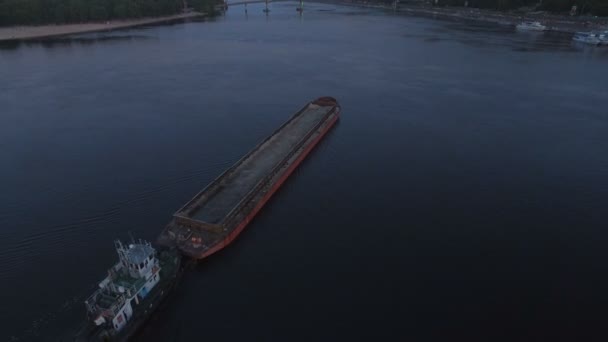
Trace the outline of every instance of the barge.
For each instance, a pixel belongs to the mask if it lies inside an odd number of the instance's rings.
[[[156,243],[169,247],[177,247],[184,255],[196,259],[202,259],[224,248],[235,239],[310,152],[336,123],[340,114],[340,107],[336,99],[329,97],[321,97],[307,104],[269,136],[207,186],[175,213],[158,238]]]

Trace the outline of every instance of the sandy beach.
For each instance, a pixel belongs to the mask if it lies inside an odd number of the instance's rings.
[[[75,24],[53,25],[29,26],[0,27],[0,41],[21,40],[44,38],[58,36],[81,33],[103,31],[133,27],[150,24],[166,22],[177,20],[204,16],[204,13],[195,12],[191,12],[168,16],[149,18],[145,18],[126,20],[117,20],[101,23],[89,23]]]

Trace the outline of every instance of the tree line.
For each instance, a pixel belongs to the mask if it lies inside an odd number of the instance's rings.
[[[105,21],[119,19],[150,17],[169,15],[180,13],[188,6],[194,8],[195,10],[212,14],[215,6],[221,0],[188,0],[188,3],[184,0],[0,0],[0,26],[25,25],[77,23],[97,21]]]
[[[608,0],[439,0],[438,4],[443,5],[464,6],[467,1],[469,7],[504,10],[508,10],[515,9],[526,6],[530,7],[534,7],[538,10],[561,13],[570,11],[573,5],[577,5],[578,14],[588,14],[600,16],[608,16]],[[433,4],[436,1],[432,0]]]

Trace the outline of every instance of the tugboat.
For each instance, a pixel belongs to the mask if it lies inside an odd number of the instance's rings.
[[[117,240],[115,246],[119,259],[118,263],[108,270],[108,276],[98,284],[98,288],[85,302],[88,317],[87,321],[75,337],[75,341],[125,341],[135,333],[151,315],[161,302],[175,286],[182,272],[182,256],[174,249],[167,249],[159,252],[148,242],[140,240],[127,245]]]

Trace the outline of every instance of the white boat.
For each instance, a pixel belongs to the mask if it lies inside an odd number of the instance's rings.
[[[591,45],[595,45],[608,44],[608,38],[606,33],[591,32],[577,32],[573,37],[573,41]]]
[[[541,24],[540,22],[536,21],[535,22],[529,21],[524,21],[516,26],[516,29],[524,31],[542,31],[546,30],[547,27]]]
[[[608,45],[608,31],[602,31],[604,32],[600,32],[598,37],[600,40],[599,46],[600,45]]]

